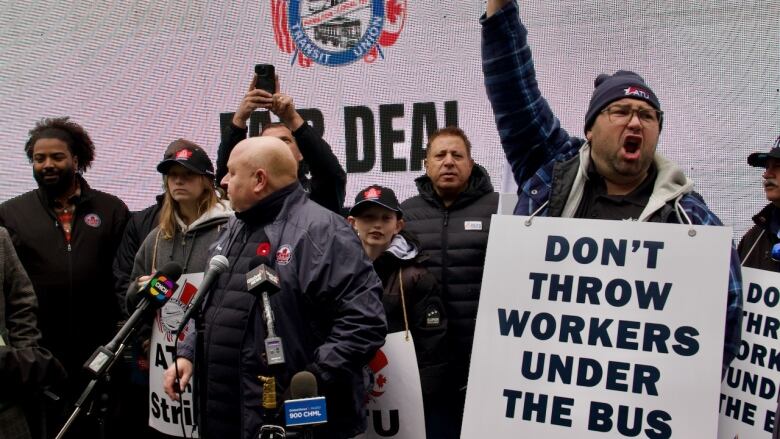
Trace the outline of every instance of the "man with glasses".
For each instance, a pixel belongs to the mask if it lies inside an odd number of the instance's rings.
[[[599,75],[585,116],[584,139],[572,136],[562,127],[538,88],[530,49],[527,43],[527,30],[520,21],[516,0],[488,0],[486,13],[482,18],[482,60],[487,93],[493,109],[501,141],[519,189],[515,214],[564,217],[721,225],[720,221],[693,190],[693,184],[675,164],[655,151],[663,123],[663,116],[657,96],[639,74],[621,70],[612,75]],[[724,372],[736,353],[739,345],[742,299],[740,266],[736,251],[732,249],[729,278],[724,353],[722,367]]]

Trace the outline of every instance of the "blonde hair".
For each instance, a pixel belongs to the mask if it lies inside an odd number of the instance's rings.
[[[163,239],[169,240],[174,237],[178,225],[174,214],[178,209],[178,203],[171,197],[167,182],[169,176],[165,175],[163,177],[164,198],[162,207],[159,216],[159,222],[160,234]],[[219,198],[215,189],[211,177],[204,175],[200,175],[200,180],[203,186],[204,190],[198,201],[198,217],[213,208],[219,202]]]

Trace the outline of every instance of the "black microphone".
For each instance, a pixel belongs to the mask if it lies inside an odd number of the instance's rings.
[[[318,385],[315,377],[310,371],[300,371],[293,376],[290,383],[290,391],[291,399],[285,402],[286,437],[291,439],[296,438],[309,439],[313,438],[313,426],[327,422],[327,415],[325,398],[318,396]]]
[[[318,385],[315,377],[310,371],[302,371],[297,373],[292,377],[290,385],[290,391],[291,399],[297,399],[310,398],[318,396]]]
[[[220,274],[226,271],[229,267],[229,262],[225,256],[221,255],[217,255],[211,258],[208,268],[194,298],[193,298],[185,312],[180,323],[176,329],[175,334],[181,333],[195,312],[199,310],[201,304],[214,283]]]
[[[247,291],[262,300],[262,305],[263,318],[266,324],[267,336],[265,340],[265,347],[266,357],[268,365],[275,365],[284,364],[285,361],[283,347],[281,338],[276,336],[274,326],[274,316],[270,302],[270,296],[280,290],[280,285],[279,278],[274,270],[267,266],[270,262],[267,257],[258,255],[252,258],[250,262],[250,271],[246,274],[247,284]]]
[[[107,345],[98,347],[83,367],[96,376],[101,376],[113,361],[117,353],[117,349],[123,344],[131,332],[135,330],[150,307],[154,309],[162,307],[170,298],[177,288],[176,282],[181,275],[182,268],[177,262],[169,262],[153,275],[149,281],[138,293],[140,300],[135,310],[115,336]]]

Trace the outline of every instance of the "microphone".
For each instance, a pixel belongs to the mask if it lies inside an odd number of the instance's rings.
[[[299,438],[308,439],[313,438],[312,426],[328,422],[327,421],[326,398],[318,396],[318,388],[316,378],[311,372],[302,371],[295,374],[291,379],[290,388],[291,399],[284,402],[285,420],[288,438]]]
[[[267,257],[258,255],[252,258],[250,262],[250,271],[246,274],[247,284],[247,291],[255,296],[259,295],[263,305],[263,318],[266,324],[267,336],[265,340],[265,347],[266,357],[268,365],[275,365],[284,364],[285,361],[283,347],[281,338],[276,336],[274,326],[274,316],[270,301],[270,296],[280,290],[279,278],[274,270],[267,265],[270,263]]]
[[[193,298],[185,312],[180,323],[176,329],[175,334],[179,334],[182,332],[193,315],[200,307],[210,289],[220,274],[226,271],[229,267],[229,262],[225,256],[221,255],[217,255],[211,258],[208,268],[194,298]]]
[[[122,346],[129,335],[135,330],[150,307],[154,309],[162,307],[170,298],[177,288],[176,282],[181,275],[182,268],[177,262],[169,262],[153,275],[148,283],[138,293],[140,300],[135,310],[115,336],[107,345],[98,347],[83,367],[96,376],[102,376],[115,358],[118,350]]]
[[[298,399],[309,398],[318,396],[318,385],[315,377],[310,371],[302,371],[295,374],[291,379],[290,388],[291,399]]]

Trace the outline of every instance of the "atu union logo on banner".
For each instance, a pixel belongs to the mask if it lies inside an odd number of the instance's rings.
[[[297,62],[301,67],[310,67],[313,62],[328,66],[343,66],[362,59],[369,64],[385,57],[383,49],[395,44],[403,29],[407,10],[406,0],[271,0],[271,12],[276,44],[282,52],[292,54],[290,64]]]

